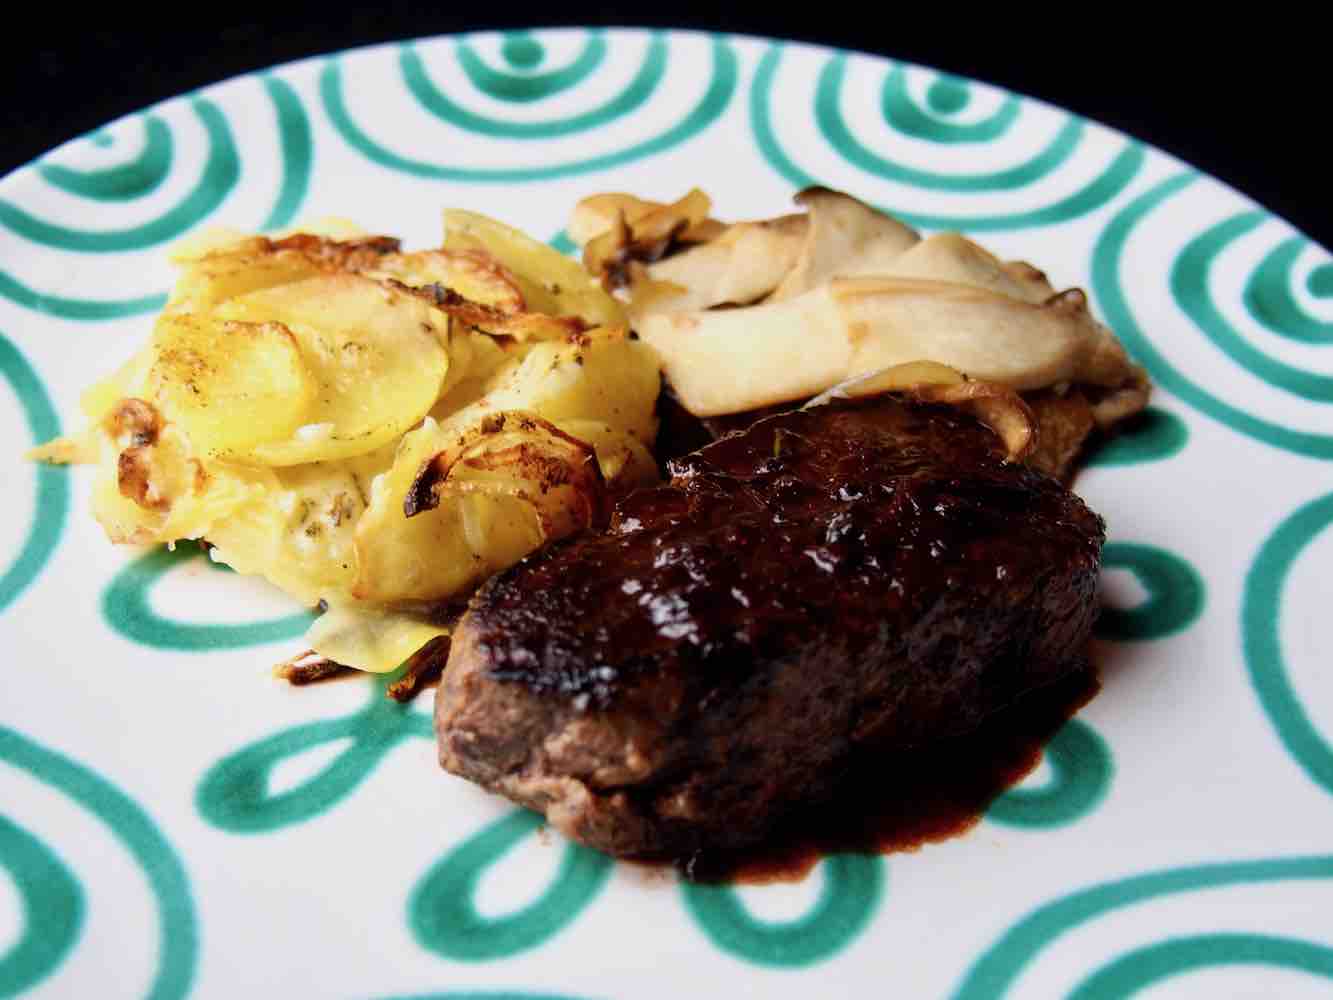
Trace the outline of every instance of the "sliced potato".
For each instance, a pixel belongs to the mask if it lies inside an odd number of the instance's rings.
[[[308,256],[295,251],[273,252],[263,246],[252,247],[248,245],[234,251],[209,254],[190,264],[178,279],[167,306],[167,312],[203,312],[236,297],[260,290],[306,279],[320,274],[324,269]]]
[[[449,634],[449,629],[425,619],[400,612],[366,608],[348,604],[332,604],[310,627],[303,640],[315,652],[338,664],[356,664],[359,669],[380,673],[393,671],[412,655],[436,637]]]
[[[493,410],[525,410],[560,425],[567,420],[598,418],[615,424],[645,444],[651,444],[656,436],[655,400],[660,384],[656,354],[643,342],[629,339],[623,329],[591,330],[568,343],[545,342],[534,345],[522,360],[510,363],[497,371],[486,388],[486,404]]]
[[[482,251],[491,255],[515,276],[528,309],[549,314],[579,316],[591,326],[617,325],[624,322],[623,309],[579,265],[550,247],[513,228],[481,214],[451,208],[444,213],[445,234],[443,248],[452,251]]]
[[[370,452],[398,438],[425,415],[437,399],[448,369],[445,317],[417,296],[394,291],[359,275],[338,272],[255,292],[226,303],[218,312],[228,319],[257,323],[278,322],[290,329],[300,347],[303,359],[319,388],[306,424],[288,438],[256,447],[249,457],[272,466],[345,458]]]
[[[602,475],[610,492],[619,493],[658,482],[659,476],[657,462],[645,444],[632,434],[601,421],[575,419],[560,421],[560,429],[593,447],[598,459]]]
[[[93,494],[93,513],[113,541],[142,544],[199,538],[241,508],[277,486],[272,472],[219,461],[206,463],[194,456],[188,438],[169,423],[151,441],[121,450],[104,446]]]
[[[468,300],[508,313],[516,313],[524,309],[525,301],[516,276],[489,254],[475,250],[432,250],[412,253],[389,254],[380,259],[372,270],[366,272],[369,277],[391,277],[412,286],[437,284],[455,291]]]
[[[244,456],[260,444],[288,437],[302,422],[315,401],[319,386],[306,368],[300,347],[291,332],[280,323],[227,322],[189,314],[168,314],[158,321],[152,343],[153,360],[146,379],[147,391],[168,418],[187,432],[196,450],[226,456]]]
[[[308,464],[272,470],[276,481],[262,503],[251,504],[212,528],[208,537],[217,548],[216,556],[239,572],[262,575],[310,606],[322,599],[348,599],[355,574],[354,530],[358,520],[365,510],[372,476],[390,467],[392,451],[385,448],[371,465],[350,461]]]

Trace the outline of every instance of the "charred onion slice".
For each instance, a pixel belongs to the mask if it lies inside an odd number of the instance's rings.
[[[594,449],[543,418],[517,410],[493,414],[471,429],[455,444],[424,463],[404,498],[404,515],[410,518],[438,506],[447,494],[482,494],[515,497],[532,507],[545,538],[551,540],[584,528],[604,526],[610,513],[608,493]]]
[[[413,287],[391,279],[390,285],[423,298],[458,322],[494,337],[510,337],[521,342],[541,340],[564,340],[590,329],[588,323],[577,315],[554,316],[538,312],[511,311],[467,299],[456,291],[437,283]]]

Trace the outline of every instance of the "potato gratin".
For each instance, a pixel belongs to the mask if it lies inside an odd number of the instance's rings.
[[[37,449],[35,457],[53,462],[96,462],[93,511],[112,541],[147,545],[206,539],[213,558],[243,573],[262,575],[308,605],[328,605],[308,634],[308,644],[328,661],[386,672],[449,628],[435,610],[546,542],[586,526],[606,508],[608,493],[657,478],[652,454],[660,376],[655,354],[630,334],[620,305],[593,282],[578,264],[507,226],[471,212],[448,211],[442,248],[404,254],[397,241],[336,227],[275,239],[214,233],[174,253],[182,275],[146,346],[82,398],[88,430]]]

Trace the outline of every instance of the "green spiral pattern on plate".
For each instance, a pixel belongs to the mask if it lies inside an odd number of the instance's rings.
[[[197,919],[187,874],[177,854],[147,813],[127,795],[92,770],[55,751],[42,746],[6,726],[0,725],[0,761],[23,771],[67,797],[98,819],[131,855],[142,870],[155,899],[158,917],[157,966],[146,1000],[178,1000],[189,993],[194,978],[199,948]],[[68,954],[78,927],[80,889],[72,889],[67,870],[55,875],[54,891],[43,884],[41,921],[56,917],[70,921],[71,929],[64,931],[41,924],[49,936],[23,952],[12,951],[0,956],[0,996],[11,996],[50,974]],[[49,849],[27,842],[27,858],[5,852],[5,857],[23,865],[27,875],[64,868]],[[0,833],[17,829],[11,824],[0,825]],[[26,934],[18,946],[25,947]]]
[[[1198,175],[1187,172],[1177,174],[1157,183],[1121,208],[1102,231],[1094,247],[1092,263],[1092,288],[1108,323],[1135,358],[1146,367],[1156,383],[1207,416],[1240,433],[1278,448],[1315,458],[1333,459],[1333,434],[1300,431],[1255,415],[1223,400],[1191,379],[1164,356],[1138,323],[1121,282],[1121,272],[1125,249],[1133,232],[1153,211],[1196,180]]]
[[[190,105],[208,135],[208,154],[201,176],[192,189],[180,202],[153,220],[128,228],[101,231],[80,229],[46,221],[8,201],[0,200],[0,225],[33,242],[60,249],[91,253],[119,252],[156,246],[177,237],[215,210],[235,186],[240,176],[240,161],[230,126],[220,108],[213,101],[196,97]]]
[[[712,62],[707,90],[686,115],[656,135],[616,151],[562,162],[548,162],[539,148],[515,154],[518,163],[483,167],[464,166],[426,161],[395,152],[372,138],[353,118],[346,104],[341,63],[338,58],[328,60],[320,75],[320,94],[331,124],[345,142],[368,159],[384,167],[422,178],[479,183],[494,183],[547,180],[608,169],[667,151],[695,137],[724,113],[736,89],[738,73],[736,54],[726,39],[715,37],[712,43]],[[636,107],[637,95],[625,96],[628,90],[606,104],[592,118],[559,119],[546,124],[550,128],[570,130],[604,126]],[[408,84],[419,99],[425,97],[425,106],[461,129],[473,131],[474,122],[464,116],[453,116],[439,91],[432,97],[423,73],[415,74],[408,66]],[[529,131],[516,138],[530,140],[540,134]],[[482,132],[495,129],[493,124],[482,123]]]
[[[1267,254],[1247,282],[1243,297],[1250,315],[1271,330],[1294,341],[1312,344],[1333,344],[1333,323],[1310,316],[1297,302],[1292,292],[1294,265],[1302,253],[1314,244],[1302,236],[1294,236],[1285,240]],[[1333,298],[1333,263],[1323,263],[1309,272],[1306,283],[1308,293],[1317,298]]]
[[[927,191],[997,191],[1033,184],[1057,170],[1078,148],[1084,129],[1082,123],[1072,117],[1043,151],[1019,166],[986,174],[959,175],[919,170],[869,151],[853,134],[838,109],[847,58],[840,54],[830,56],[822,69],[813,100],[815,118],[824,140],[842,159],[875,178],[906,184]],[[912,225],[930,229],[963,229],[975,232],[1018,229],[1058,224],[1092,212],[1122,193],[1138,173],[1147,155],[1142,146],[1129,141],[1099,174],[1072,193],[1036,208],[1006,213],[949,214],[922,212],[912,205],[887,204],[886,210]],[[749,116],[758,148],[769,166],[798,188],[825,183],[797,164],[791,153],[782,146],[773,124],[772,93],[784,47],[773,45],[761,57],[749,95]],[[893,84],[902,96],[891,102],[886,99],[885,119],[891,126],[902,119],[909,98],[900,84]],[[956,81],[945,81],[945,93],[951,96],[936,101],[945,109],[959,110],[966,98]],[[917,107],[915,137],[950,143],[960,142],[957,132],[942,139],[923,126],[926,113]]]
[[[1106,795],[1114,774],[1113,758],[1109,746],[1093,727],[1079,719],[1071,719],[1056,734],[1044,749],[1044,756],[1052,771],[1052,778],[1041,787],[1012,789],[1003,793],[992,802],[985,813],[988,819],[1007,825],[1025,828],[1048,828],[1067,825],[1093,811]]]
[[[1284,590],[1293,564],[1313,539],[1333,525],[1333,492],[1303,505],[1284,520],[1262,546],[1246,576],[1241,615],[1243,649],[1246,665],[1259,701],[1290,755],[1319,786],[1333,795],[1333,747],[1310,720],[1289,680],[1280,632]]]
[[[42,464],[35,466],[36,487],[32,519],[19,552],[0,574],[0,612],[7,608],[37,577],[58,545],[67,517],[70,501],[67,469]],[[16,396],[25,418],[32,444],[37,446],[61,434],[59,418],[41,380],[27,359],[9,339],[0,332],[0,373]]]
[[[266,92],[274,108],[283,164],[281,186],[273,207],[260,228],[266,230],[278,229],[290,224],[295,218],[308,193],[313,163],[314,144],[310,121],[296,92],[289,84],[273,74],[264,74],[261,78]]]
[[[8,870],[20,896],[22,908],[22,931],[17,941],[0,954],[0,998],[13,997],[31,988],[56,969],[76,942],[82,927],[85,898],[83,888],[56,853],[32,834],[0,814],[0,866]]]
[[[552,248],[565,255],[575,255],[579,252],[579,247],[563,228],[551,238],[548,243]]]
[[[209,768],[197,788],[195,802],[200,815],[213,826],[235,833],[262,833],[304,822],[326,812],[351,794],[397,744],[412,738],[433,738],[431,719],[384,696],[390,677],[377,677],[370,686],[369,700],[361,710],[346,716],[297,725],[255,742],[227,756]],[[349,740],[348,745],[322,770],[294,788],[273,796],[269,791],[270,777],[277,766],[323,745]]]
[[[608,856],[573,843],[566,843],[558,871],[550,885],[536,899],[514,912],[491,918],[478,912],[474,900],[478,885],[488,869],[525,838],[534,834],[544,822],[539,814],[519,809],[506,815],[455,847],[425,875],[414,890],[409,903],[409,921],[414,936],[423,948],[455,961],[475,962],[502,959],[540,946],[567,927],[601,891],[614,865]]]
[[[897,131],[910,137],[940,143],[966,143],[994,141],[1008,133],[1021,114],[1021,102],[1015,95],[1007,95],[998,109],[980,121],[965,123],[948,120],[950,116],[965,109],[970,101],[972,84],[966,80],[945,74],[940,74],[927,91],[927,107],[923,108],[910,94],[906,72],[902,64],[894,64],[885,77],[881,97],[883,119]],[[838,55],[828,65],[845,63],[845,57]]]
[[[994,191],[1020,188],[1037,182],[1060,168],[1078,147],[1084,131],[1083,121],[1071,117],[1042,151],[1020,164],[1002,170],[983,173],[945,173],[914,168],[876,154],[858,140],[843,115],[840,106],[846,72],[846,55],[838,54],[829,59],[821,71],[815,96],[815,117],[822,135],[844,159],[863,170],[881,178],[930,190],[957,191]],[[885,119],[891,122],[902,117],[910,99],[895,85],[894,116],[889,114],[890,101],[885,100]],[[962,104],[947,106],[959,111],[968,101],[968,84],[953,80],[947,92],[959,95]],[[938,141],[934,130],[923,127],[930,118],[918,110],[916,134],[922,138]],[[893,71],[885,81],[886,90],[890,89]],[[951,141],[958,141],[957,133],[946,133]],[[990,138],[1003,135],[1005,130],[1001,130]]]
[[[529,72],[509,72],[491,67],[466,40],[457,43],[457,60],[473,86],[490,97],[509,102],[531,102],[555,96],[586,81],[604,62],[608,51],[604,30],[590,33],[577,56],[567,65],[544,72],[531,72],[545,60],[544,46],[530,33],[523,30],[506,33],[502,46],[502,55],[513,68]]]
[[[749,913],[736,890],[730,886],[684,882],[681,887],[683,899],[691,915],[716,946],[738,958],[758,965],[787,968],[804,967],[827,961],[856,939],[874,916],[884,892],[886,865],[881,857],[842,853],[824,859],[820,865],[825,879],[818,899],[807,914],[792,921],[772,922],[756,919]]]
[[[210,152],[202,176],[193,191],[178,204],[154,220],[137,227],[115,231],[85,231],[48,223],[0,199],[0,223],[35,242],[79,252],[112,252],[140,249],[173,239],[199,223],[219,206],[240,178],[240,159],[222,110],[213,102],[198,97],[192,104],[209,134]],[[170,173],[174,144],[169,127],[156,115],[144,115],[145,142],[142,150],[130,162],[96,170],[41,163],[35,168],[46,182],[75,195],[99,201],[127,201],[152,193]],[[260,228],[268,231],[291,224],[308,193],[313,162],[313,134],[309,118],[292,86],[271,73],[259,77],[274,111],[282,161],[282,176],[276,200]],[[167,300],[165,292],[115,299],[72,297],[42,292],[0,269],[0,296],[35,312],[76,321],[104,321],[160,312]],[[95,143],[102,132],[88,140]]]
[[[169,174],[173,155],[173,139],[169,128],[161,118],[149,114],[143,116],[144,136],[143,147],[136,157],[127,163],[104,169],[82,169],[59,164],[38,163],[37,172],[52,186],[81,197],[104,201],[124,201],[147,195],[160,186]]]
[[[1267,383],[1310,401],[1333,402],[1333,376],[1322,375],[1271,357],[1249,343],[1225,318],[1212,299],[1209,288],[1209,273],[1216,259],[1235,241],[1270,219],[1265,211],[1242,212],[1213,226],[1194,238],[1176,258],[1171,275],[1171,288],[1176,301],[1210,340],[1233,360]],[[1257,310],[1275,332],[1293,339],[1319,343],[1330,337],[1333,324],[1321,324],[1298,311],[1290,292],[1291,249],[1302,250],[1304,241],[1299,238],[1288,241],[1271,255],[1248,277],[1244,299],[1252,314]]]
[[[1198,572],[1186,561],[1165,549],[1138,543],[1112,542],[1103,549],[1103,567],[1128,569],[1148,592],[1148,599],[1138,606],[1126,609],[1104,606],[1095,627],[1095,634],[1100,638],[1127,641],[1160,639],[1187,629],[1202,614],[1205,598],[1205,586]]]
[[[1170,939],[1124,954],[1087,977],[1068,994],[1068,1000],[1122,1000],[1175,976],[1200,969],[1239,965],[1284,968],[1333,980],[1333,949],[1312,942],[1263,934],[1218,933]]]
[[[1188,430],[1180,418],[1160,408],[1151,406],[1122,425],[1111,440],[1097,446],[1088,459],[1087,464],[1095,466],[1124,466],[1162,460],[1172,457],[1184,448],[1188,440]]]
[[[454,101],[431,81],[423,58],[414,45],[404,45],[399,57],[400,69],[408,89],[420,105],[440,120],[464,130],[487,136],[520,139],[552,138],[595,129],[612,120],[633,113],[647,102],[659,87],[667,68],[668,49],[665,37],[658,33],[653,38],[635,75],[625,88],[601,104],[584,112],[544,121],[509,121],[471,111]],[[543,97],[556,92],[548,82],[529,77],[518,77],[527,87],[522,93]],[[502,96],[513,87],[490,89],[478,82],[479,70],[468,73],[481,90]],[[467,68],[470,64],[463,56],[472,50],[461,42],[457,52],[460,62]]]
[[[37,313],[78,321],[100,321],[159,312],[167,302],[167,295],[162,293],[117,300],[96,300],[52,295],[36,291],[5,272],[0,270],[0,296]]]
[[[1006,995],[1031,962],[1062,935],[1110,913],[1160,899],[1229,886],[1254,885],[1288,881],[1333,879],[1333,856],[1312,856],[1205,864],[1152,872],[1093,886],[1040,906],[1013,926],[972,965],[951,1000],[998,1000]],[[1287,942],[1256,934],[1234,935],[1236,944],[1242,944],[1251,962],[1290,966]],[[1191,965],[1177,953],[1168,952],[1167,964],[1182,969]],[[1121,996],[1125,993],[1085,993],[1084,997]],[[1127,980],[1119,976],[1107,984],[1122,988]],[[1197,960],[1199,954],[1185,956]]]
[[[214,562],[195,546],[183,543],[173,551],[165,547],[156,549],[126,565],[113,579],[104,592],[101,604],[103,616],[112,629],[128,639],[153,648],[187,651],[208,651],[257,645],[302,636],[317,615],[311,611],[303,611],[265,621],[240,624],[181,622],[162,617],[152,608],[149,596],[152,588],[170,571],[190,561],[201,560],[218,572],[232,572],[228,567]]]

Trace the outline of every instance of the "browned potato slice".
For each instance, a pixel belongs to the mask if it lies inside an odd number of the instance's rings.
[[[448,369],[446,317],[419,297],[390,289],[365,277],[347,273],[332,273],[251,293],[220,306],[219,313],[227,318],[251,322],[279,322],[291,331],[300,347],[303,360],[317,386],[316,402],[308,412],[305,424],[284,440],[266,443],[251,451],[252,459],[272,466],[347,458],[373,451],[402,435],[427,413],[438,397]]]
[[[297,340],[282,323],[227,322],[189,314],[167,314],[158,321],[152,344],[153,359],[147,377],[147,390],[169,420],[177,423],[189,436],[195,450],[216,455],[246,455],[258,444],[287,437],[300,425],[315,400],[318,386],[306,367]]]
[[[494,257],[514,275],[529,309],[550,314],[579,316],[591,326],[615,325],[624,322],[624,314],[620,305],[596,284],[581,266],[548,246],[513,228],[481,214],[451,208],[444,213],[445,234],[443,248],[452,251],[482,251]]]
[[[467,299],[506,313],[515,313],[524,309],[525,303],[517,277],[489,254],[474,250],[451,251],[445,250],[430,250],[411,253],[385,255],[367,275],[373,277],[391,277],[413,286],[437,284],[453,290]]]

